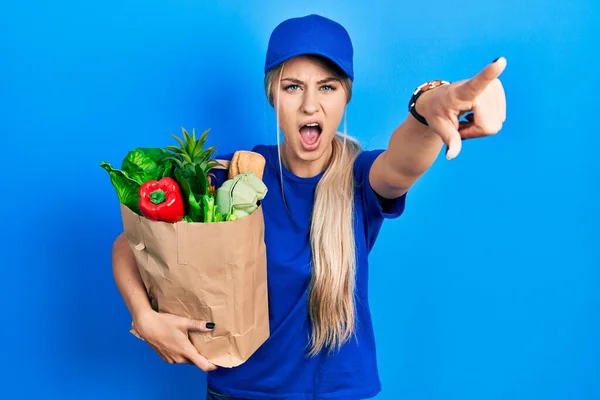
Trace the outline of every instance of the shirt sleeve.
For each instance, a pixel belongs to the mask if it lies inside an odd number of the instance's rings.
[[[368,222],[377,222],[386,219],[394,219],[400,217],[405,210],[406,194],[394,199],[385,199],[379,196],[373,189],[370,183],[369,176],[370,170],[375,160],[384,150],[376,150],[362,151],[356,158],[354,166],[354,172],[356,188],[361,199],[364,215]]]
[[[228,174],[228,170],[223,169],[213,168],[211,171],[215,178],[215,187],[218,188],[227,180]],[[227,153],[223,154],[220,154],[212,158],[214,159],[225,161],[231,161],[233,157],[234,153]]]

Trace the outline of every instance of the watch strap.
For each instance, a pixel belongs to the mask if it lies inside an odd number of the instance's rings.
[[[408,110],[418,121],[425,125],[428,125],[426,119],[416,111],[416,103],[418,99],[421,95],[427,91],[438,87],[444,85],[450,84],[450,81],[440,80],[434,80],[424,83],[416,88],[411,97],[409,101]]]

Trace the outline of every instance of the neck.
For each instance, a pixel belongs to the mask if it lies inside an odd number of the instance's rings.
[[[326,152],[319,158],[315,160],[303,160],[295,156],[285,143],[281,146],[282,162],[285,167],[296,176],[303,178],[308,178],[313,177],[324,171],[329,165],[332,154],[332,144],[330,144]]]

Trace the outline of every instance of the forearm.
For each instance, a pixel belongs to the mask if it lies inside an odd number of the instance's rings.
[[[124,235],[122,233],[115,241],[113,245],[112,258],[113,273],[116,284],[134,320],[144,312],[152,310],[134,255]]]
[[[438,155],[443,145],[441,138],[430,130],[427,126],[422,124],[409,114],[408,118],[400,125],[396,128],[391,137],[388,146],[385,159],[387,169],[391,178],[391,184],[396,187],[403,188],[409,188],[419,177],[425,173],[434,162]]]

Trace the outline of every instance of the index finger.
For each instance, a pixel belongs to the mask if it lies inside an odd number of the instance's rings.
[[[476,75],[470,79],[466,81],[455,90],[460,100],[471,101],[481,94],[492,81],[499,77],[506,67],[507,62],[504,57],[501,57],[496,60],[487,66]]]

